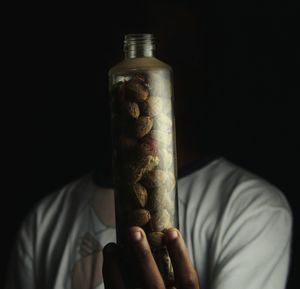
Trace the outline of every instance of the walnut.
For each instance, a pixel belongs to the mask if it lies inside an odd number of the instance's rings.
[[[173,227],[173,226],[170,214],[169,213],[167,210],[162,210],[162,211],[155,213],[153,213],[151,221],[152,229],[153,227],[154,231],[162,231],[165,229],[167,229]]]
[[[120,136],[119,141],[119,145],[121,149],[131,149],[135,147],[137,143],[137,140],[136,139],[125,136]]]
[[[130,193],[136,204],[137,203],[140,207],[144,208],[147,202],[148,196],[147,191],[145,187],[138,183],[137,183],[133,185],[130,191]]]
[[[124,94],[124,87],[125,83],[122,81],[120,81],[111,86],[111,92],[110,92],[114,99],[116,99],[123,98]]]
[[[132,118],[137,119],[140,115],[140,110],[138,104],[135,102],[133,102],[129,101],[125,103],[126,109],[128,113]]]
[[[126,97],[133,100],[138,102],[142,102],[146,100],[149,96],[149,91],[142,81],[137,78],[132,78],[125,86],[125,93]]]
[[[175,280],[173,267],[168,252],[166,252],[166,253],[162,255],[163,265],[165,269],[165,271],[164,269],[166,276],[168,284],[169,283],[174,283]]]
[[[154,169],[159,163],[159,159],[157,156],[147,155],[145,156],[141,156],[137,157],[134,161],[130,162],[124,166],[123,171],[125,174],[126,178],[129,183],[136,183],[142,178],[144,174]]]
[[[149,242],[150,246],[157,247],[163,246],[162,245],[164,241],[164,233],[160,232],[152,232],[147,235],[147,238]]]
[[[150,135],[146,135],[145,137],[140,140],[139,146],[139,150],[141,154],[150,155],[156,155],[157,153],[157,147],[155,142],[151,136]]]
[[[174,201],[175,200],[171,199],[170,194],[171,192],[166,189],[165,186],[163,186],[152,190],[150,195],[149,196],[149,205],[148,205],[151,211],[156,211],[158,212],[164,210],[162,209],[167,209],[170,213],[174,211],[174,205],[175,207]]]
[[[150,221],[151,217],[150,213],[148,210],[144,209],[139,209],[132,211],[129,215],[129,225],[134,226],[143,226],[147,224]]]
[[[141,116],[143,117],[139,117],[134,124],[135,128],[135,135],[137,138],[141,138],[148,134],[152,128],[153,126],[153,120],[151,117],[147,116]]]
[[[155,188],[163,186],[166,182],[167,181],[168,175],[165,171],[159,169],[155,169],[145,174],[143,180],[144,184],[149,188]]]

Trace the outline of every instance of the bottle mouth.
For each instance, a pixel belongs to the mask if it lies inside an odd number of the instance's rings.
[[[124,52],[126,56],[130,58],[135,57],[144,56],[142,57],[152,56],[153,52],[155,49],[155,39],[153,34],[143,33],[139,33],[141,34],[126,34],[124,38]]]

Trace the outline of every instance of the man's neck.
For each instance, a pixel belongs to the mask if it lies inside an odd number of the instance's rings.
[[[199,160],[201,156],[199,152],[185,146],[181,146],[179,145],[177,150],[177,163],[178,169],[183,169],[188,167],[194,162],[197,160]]]

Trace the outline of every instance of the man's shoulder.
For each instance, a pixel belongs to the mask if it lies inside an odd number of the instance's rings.
[[[274,184],[269,181],[263,177],[245,168],[231,162],[225,159],[219,169],[222,171],[223,177],[226,184],[226,180],[227,180],[229,188],[233,187],[231,191],[228,195],[228,202],[232,202],[227,205],[237,206],[241,208],[251,207],[262,208],[268,208],[277,210],[278,209],[291,213],[290,207],[286,198],[283,192]]]
[[[37,226],[42,226],[44,222],[48,223],[50,219],[59,218],[60,215],[67,214],[71,211],[75,212],[79,207],[81,205],[88,200],[90,193],[94,187],[90,174],[86,174],[71,181],[62,186],[51,193],[44,197],[39,201],[36,204],[31,210],[25,219],[23,223],[23,227],[28,225],[32,226],[33,221]]]
[[[291,214],[290,207],[284,195],[279,188],[262,177],[224,158],[221,157],[214,160],[204,167],[197,170],[180,180],[179,187],[181,189],[180,196],[186,203],[188,199],[192,199],[194,205],[205,200],[214,206],[224,210],[225,208],[234,210],[238,209],[242,210],[248,207],[253,207],[280,208]]]

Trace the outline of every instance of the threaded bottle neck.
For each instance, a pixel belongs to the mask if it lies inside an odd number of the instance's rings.
[[[155,43],[154,38],[152,34],[126,34],[124,38],[124,50],[125,58],[149,57],[153,57],[153,52],[155,49]]]

